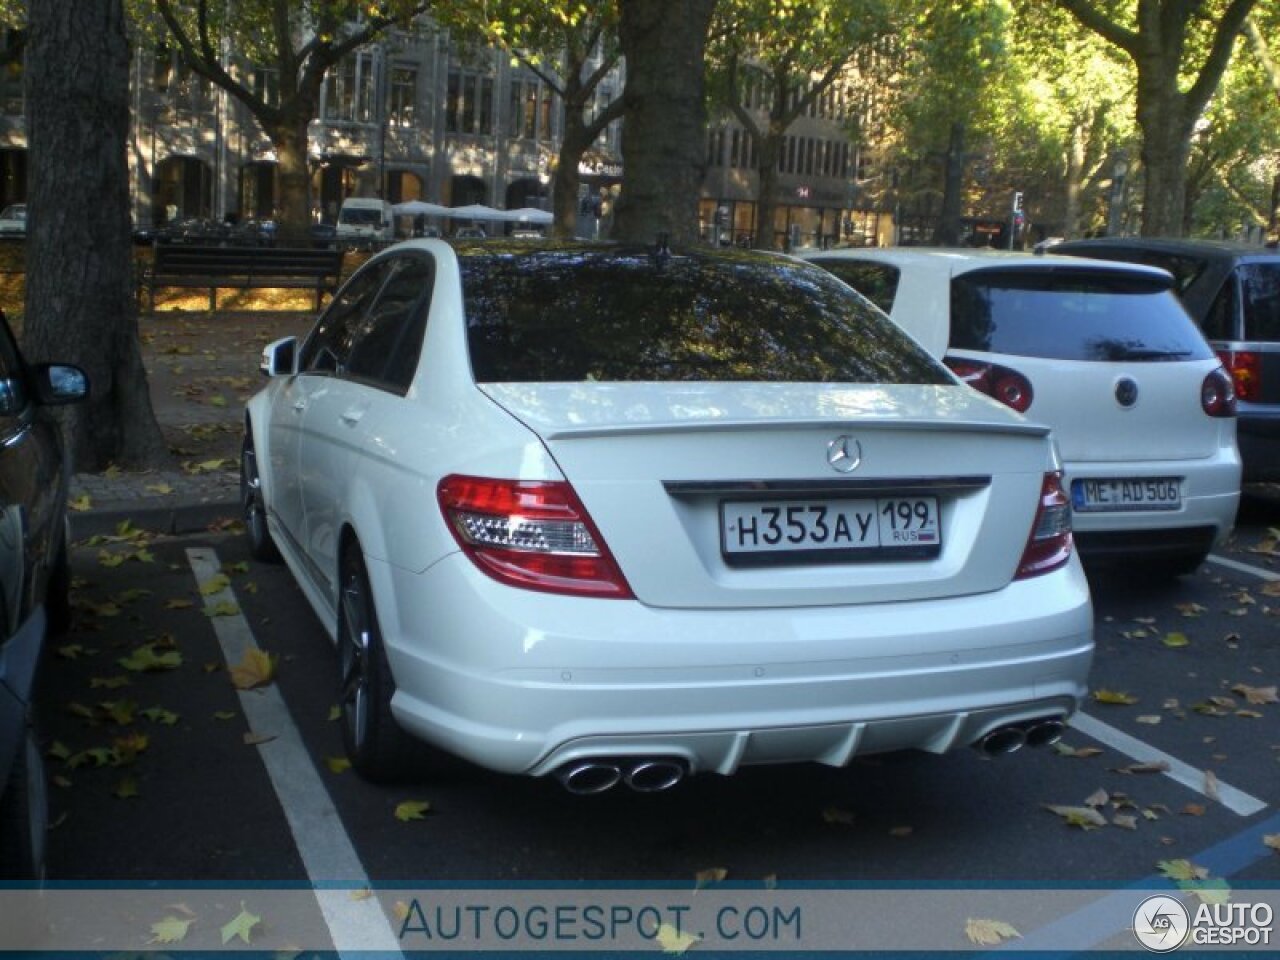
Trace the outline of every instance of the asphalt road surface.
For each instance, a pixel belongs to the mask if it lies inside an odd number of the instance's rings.
[[[717,883],[781,887],[870,885],[1126,886],[1166,873],[1170,862],[1185,860],[1221,884],[1280,888],[1280,852],[1265,845],[1280,829],[1280,504],[1248,501],[1232,544],[1192,577],[1145,583],[1131,570],[1092,570],[1097,622],[1091,700],[1061,745],[991,759],[975,751],[866,758],[840,770],[813,765],[746,769],[734,777],[699,775],[662,794],[642,795],[621,788],[595,798],[569,795],[554,780],[505,777],[462,766],[444,779],[374,786],[343,766],[340,727],[333,717],[338,668],[334,651],[285,568],[250,562],[242,537],[230,532],[160,540],[132,533],[74,549],[76,627],[51,645],[38,705],[51,785],[50,879],[169,886],[198,880],[226,885],[341,882],[353,886],[667,885],[691,888]],[[246,643],[275,657],[273,682],[248,692],[235,688],[230,668],[243,665]],[[1095,810],[1103,826],[1051,811],[1050,805]]]

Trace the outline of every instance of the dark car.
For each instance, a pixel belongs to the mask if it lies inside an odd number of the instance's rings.
[[[40,751],[31,725],[30,704],[35,674],[45,636],[64,630],[68,619],[68,575],[65,512],[68,477],[59,431],[45,408],[81,400],[88,394],[87,376],[77,367],[59,364],[25,364],[8,327],[0,313],[0,881],[37,881],[42,878],[47,814],[45,787]]]
[[[1060,243],[1053,248],[1054,253],[1142,263],[1167,269],[1173,276],[1179,297],[1231,374],[1238,399],[1238,441],[1245,481],[1280,481],[1280,252],[1274,248],[1205,240],[1145,238],[1106,238]]]

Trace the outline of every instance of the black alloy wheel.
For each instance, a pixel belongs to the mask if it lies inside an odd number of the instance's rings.
[[[282,558],[268,528],[265,506],[263,501],[256,454],[251,434],[246,426],[240,460],[240,496],[242,515],[250,545],[250,553],[257,560],[268,562],[277,562]]]
[[[339,704],[342,716],[344,746],[354,768],[367,779],[377,782],[402,780],[422,771],[423,763],[435,755],[433,750],[405,733],[398,725],[391,711],[391,700],[395,690],[395,683],[387,660],[369,581],[359,546],[353,543],[343,552],[338,619],[338,648],[340,673]]]

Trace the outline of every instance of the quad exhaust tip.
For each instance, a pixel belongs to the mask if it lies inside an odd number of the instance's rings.
[[[638,793],[654,793],[667,790],[678,784],[686,774],[686,766],[682,761],[668,758],[616,759],[590,759],[572,762],[557,769],[554,774],[568,792],[579,795],[594,795],[603,793],[622,783]]]
[[[1037,747],[1052,745],[1061,739],[1066,729],[1066,723],[1058,718],[1050,718],[999,727],[985,735],[976,744],[981,750],[989,755],[1007,755],[1015,752],[1024,746]]]

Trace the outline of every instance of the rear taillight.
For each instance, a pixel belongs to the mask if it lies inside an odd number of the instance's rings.
[[[1218,351],[1218,355],[1230,375],[1235,397],[1247,402],[1256,401],[1260,395],[1261,387],[1261,355],[1255,352],[1245,351],[1225,351]]]
[[[1027,412],[1034,398],[1031,382],[1019,372],[999,365],[977,361],[967,358],[948,356],[943,361],[965,384],[1019,412]]]
[[[631,598],[630,588],[572,487],[561,481],[519,481],[452,475],[441,480],[436,496],[449,526],[462,549],[482,571],[502,583],[523,588],[570,595],[615,598]]]
[[[1047,573],[1068,563],[1072,549],[1071,510],[1069,501],[1062,487],[1059,473],[1045,473],[1039,503],[1029,539],[1014,579],[1024,579]]]
[[[1201,389],[1201,402],[1203,410],[1208,416],[1218,418],[1228,418],[1236,415],[1236,400],[1237,392],[1234,378],[1228,375],[1226,371],[1219,367],[1209,373],[1204,379]]]

